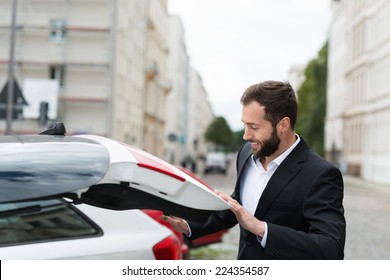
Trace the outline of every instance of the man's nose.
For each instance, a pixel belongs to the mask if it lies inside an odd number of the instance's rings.
[[[244,130],[243,139],[247,141],[248,140],[251,138],[250,135],[250,134],[246,128]]]

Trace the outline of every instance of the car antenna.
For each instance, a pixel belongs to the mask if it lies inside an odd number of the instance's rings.
[[[62,135],[64,136],[66,132],[66,129],[64,124],[60,122],[56,122],[53,127],[46,130],[38,134],[43,135]]]

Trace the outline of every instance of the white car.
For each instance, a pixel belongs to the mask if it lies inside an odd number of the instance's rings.
[[[0,259],[163,259],[172,258],[172,248],[166,245],[175,242],[172,232],[136,209],[157,209],[169,214],[197,221],[203,221],[214,211],[228,209],[229,205],[201,183],[177,168],[141,150],[101,136],[89,135],[65,136],[65,130],[62,124],[57,124],[54,128],[44,132],[43,135],[28,135],[0,136]]]
[[[221,174],[226,174],[228,167],[228,162],[229,162],[228,158],[226,154],[222,152],[210,152],[206,154],[205,171],[204,169],[205,174],[212,172],[223,173]]]
[[[79,259],[182,259],[180,245],[178,239],[168,228],[161,225],[139,210],[128,210],[120,211],[103,209],[83,204],[75,206],[58,200],[48,200],[0,205],[2,211],[12,208],[14,210],[39,204],[44,207],[38,212],[14,214],[0,219],[0,259]]]

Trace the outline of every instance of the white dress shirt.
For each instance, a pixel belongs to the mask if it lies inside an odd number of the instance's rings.
[[[244,208],[254,215],[257,207],[262,207],[258,203],[263,192],[269,180],[272,176],[276,170],[283,161],[291,152],[301,140],[297,134],[297,138],[293,145],[283,153],[268,164],[267,169],[265,169],[258,158],[256,158],[252,155],[250,162],[248,163],[240,180],[240,187],[241,185],[240,193],[241,201]],[[265,247],[267,238],[268,230],[266,222],[265,225],[265,233],[263,237],[258,239],[263,247]]]
[[[278,157],[269,163],[266,171],[261,163],[261,162],[252,155],[251,160],[241,177],[240,182],[241,187],[240,194],[243,207],[247,209],[251,214],[254,214],[261,196],[269,180],[272,176],[278,167],[297,145],[300,141],[300,137],[296,134],[296,140],[293,145]],[[268,228],[265,222],[265,233],[262,238],[258,237],[259,242],[261,242],[261,246],[265,248],[268,232]],[[190,228],[187,222],[186,222],[189,230],[188,237],[191,237],[192,233]]]

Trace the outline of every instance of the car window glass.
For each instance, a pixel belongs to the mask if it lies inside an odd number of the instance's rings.
[[[74,207],[68,204],[63,203],[59,200],[51,200],[47,201],[40,201],[17,203],[0,204],[0,211],[4,211],[36,205],[38,204],[45,207],[40,212],[11,215],[7,217],[0,218],[0,246],[14,245],[20,243],[31,243],[43,241],[53,241],[62,239],[77,238],[101,234],[100,228],[91,221]]]

